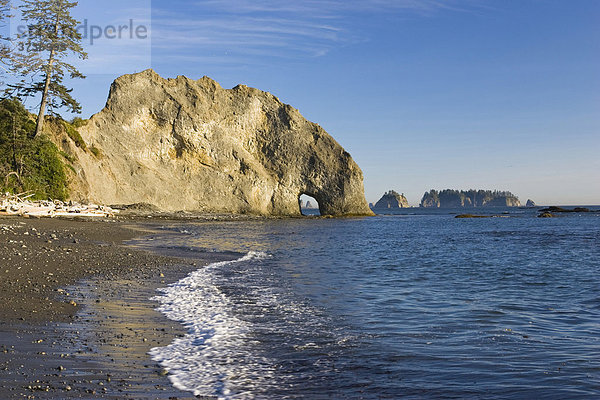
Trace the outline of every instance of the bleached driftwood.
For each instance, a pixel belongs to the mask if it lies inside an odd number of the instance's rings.
[[[45,217],[103,217],[114,216],[118,211],[109,207],[92,204],[86,205],[72,202],[64,203],[60,201],[47,201],[43,200],[37,201],[28,200],[35,195],[31,193],[23,193],[16,195],[6,194],[0,196],[0,215],[13,215],[38,218]]]

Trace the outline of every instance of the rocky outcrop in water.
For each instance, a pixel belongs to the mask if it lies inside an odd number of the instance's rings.
[[[553,206],[539,210],[539,212],[544,213],[596,213],[600,213],[600,210],[596,211],[590,209],[585,207],[576,207],[569,209],[557,206]]]
[[[304,208],[309,209],[315,209],[317,208],[314,204],[313,205],[311,201],[307,201],[307,202],[304,207]]]
[[[392,190],[388,191],[390,192],[385,193],[382,197],[372,208],[375,210],[384,210],[393,209],[406,208],[410,207],[406,198],[404,194],[400,194]]]
[[[56,141],[73,160],[71,165],[75,173],[72,184],[73,197],[103,204],[123,204],[144,203],[166,211],[182,210],[211,213],[247,213],[263,215],[301,215],[298,196],[305,194],[317,199],[322,215],[371,215],[364,193],[362,171],[345,150],[317,124],[308,121],[294,108],[281,102],[271,94],[242,85],[228,90],[209,78],[193,80],[181,76],[175,79],[164,79],[150,69],[138,74],[122,76],[113,83],[106,106],[78,131],[89,149],[87,150],[57,136]]]
[[[432,190],[425,193],[421,201],[420,207],[456,208],[481,207],[516,207],[520,206],[520,202],[518,198],[510,192],[502,191],[476,190],[462,191],[446,189],[442,191]]]
[[[526,203],[526,207],[536,207],[536,205],[534,201],[530,199],[528,199]]]
[[[549,212],[544,212],[540,214],[539,213],[538,218],[554,218],[555,216],[555,215]]]

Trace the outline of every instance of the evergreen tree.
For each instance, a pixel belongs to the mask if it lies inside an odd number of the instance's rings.
[[[72,90],[65,86],[63,82],[66,74],[71,78],[85,78],[74,66],[64,61],[71,54],[83,59],[88,57],[81,44],[81,34],[77,31],[78,21],[71,16],[71,9],[77,6],[78,2],[65,0],[23,0],[20,7],[23,19],[29,30],[19,38],[19,51],[23,54],[23,58],[18,64],[16,70],[23,79],[17,84],[11,86],[14,95],[20,98],[41,95],[41,101],[36,125],[35,136],[39,135],[42,131],[47,106],[51,114],[56,114],[53,109],[66,108],[71,112],[77,113],[81,112],[81,106],[71,95]],[[30,82],[25,82],[28,77],[32,78]]]
[[[10,0],[0,0],[0,85],[3,85],[2,77],[8,72],[11,66],[11,55],[12,53],[10,43],[10,37],[3,35],[2,30],[6,28],[8,19],[10,18]]]
[[[54,143],[42,136],[34,138],[36,123],[30,119],[30,115],[21,103],[16,99],[5,99],[0,101],[0,193],[8,192],[17,193],[32,191],[37,199],[55,199],[64,200],[68,194],[68,183],[60,152]]]

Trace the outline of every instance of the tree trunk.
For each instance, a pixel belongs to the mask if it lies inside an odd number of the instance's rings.
[[[44,89],[42,93],[42,98],[38,115],[35,134],[35,137],[38,137],[42,132],[44,123],[45,109],[46,108],[49,89],[52,76],[52,68],[54,61],[54,50],[51,50],[48,65],[48,70],[46,73],[45,84]]]
[[[17,160],[17,152],[16,147],[17,137],[16,116],[16,111],[14,111],[13,116],[13,137],[12,150],[13,166],[13,170],[16,170],[18,165]]]
[[[45,109],[47,104],[49,88],[51,83],[55,52],[54,43],[52,43],[49,56],[45,80],[45,84],[44,89],[42,93],[42,98],[41,102],[36,126],[35,137],[39,137],[43,130],[44,121],[45,113]],[[59,18],[57,14],[54,28],[56,37],[58,36],[59,26]]]

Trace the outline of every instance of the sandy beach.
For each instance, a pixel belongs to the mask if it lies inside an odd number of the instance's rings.
[[[181,326],[154,310],[155,304],[149,300],[157,288],[176,281],[202,265],[232,257],[224,254],[195,254],[193,259],[158,255],[123,245],[124,241],[150,233],[151,225],[127,221],[75,221],[56,219],[28,219],[4,217],[0,219],[0,321],[0,399],[32,398],[89,398],[176,399],[194,398],[191,394],[179,391],[171,386],[166,373],[146,355],[150,348],[169,344],[175,337],[185,333]]]

